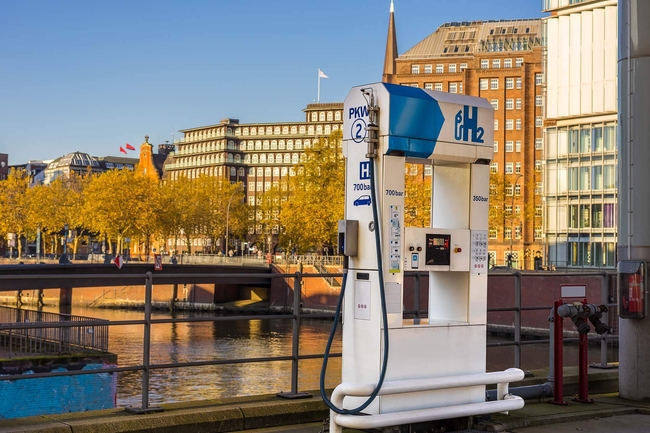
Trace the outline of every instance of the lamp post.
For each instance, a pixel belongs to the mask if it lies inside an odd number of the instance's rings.
[[[512,269],[512,263],[513,255],[512,251],[513,247],[514,230],[514,208],[515,194],[516,186],[519,180],[524,174],[518,174],[513,184],[513,190],[511,208],[511,229],[510,246],[508,258],[508,269]]]
[[[236,193],[240,191],[240,187],[237,187],[232,193],[229,199],[227,207],[226,222],[225,248],[224,255],[228,255],[228,248],[229,228],[229,212],[232,200],[235,194]]]
[[[67,250],[68,234],[69,226],[66,222],[66,224],[64,224],[64,237],[63,242],[64,240],[64,263],[66,263],[68,262],[67,257]]]

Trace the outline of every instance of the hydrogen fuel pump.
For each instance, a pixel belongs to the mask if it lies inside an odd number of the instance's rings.
[[[438,389],[398,394],[379,392],[384,382],[445,377],[486,373],[487,274],[488,268],[488,210],[490,163],[493,157],[493,108],[485,99],[384,83],[353,87],[344,102],[343,152],[346,159],[345,220],[339,222],[339,252],[345,255],[344,280],[337,312],[342,314],[342,379],[344,383],[377,384],[369,398],[346,396],[341,407],[334,407],[324,394],[323,372],[321,376],[321,393],[331,409],[340,414],[380,414],[485,402],[485,385],[472,385],[450,389]],[[426,228],[405,228],[405,165],[409,159],[429,165],[432,185],[430,226]],[[403,292],[405,271],[429,272],[428,318],[416,321],[404,319]],[[326,352],[331,345],[331,335]]]

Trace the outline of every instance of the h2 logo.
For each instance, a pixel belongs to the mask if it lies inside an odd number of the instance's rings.
[[[469,141],[476,143],[483,143],[484,128],[478,126],[478,107],[472,107],[465,105],[463,109],[458,111],[455,117],[455,122],[454,131],[456,140]]]

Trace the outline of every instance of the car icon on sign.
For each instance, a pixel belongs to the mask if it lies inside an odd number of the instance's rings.
[[[368,207],[371,203],[371,199],[369,195],[363,195],[354,200],[353,204],[355,207],[358,206],[368,205]]]

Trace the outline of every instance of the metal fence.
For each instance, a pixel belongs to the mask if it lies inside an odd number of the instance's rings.
[[[152,293],[154,277],[151,271],[142,276],[145,284],[145,297],[144,320],[124,320],[102,323],[100,326],[143,325],[144,329],[142,364],[126,366],[102,368],[101,373],[130,372],[142,372],[141,408],[127,408],[131,412],[149,412],[161,409],[149,406],[150,373],[156,370],[218,365],[230,365],[248,363],[256,363],[291,362],[291,376],[290,391],[283,393],[285,397],[296,398],[306,394],[299,391],[299,362],[305,360],[322,359],[325,354],[300,354],[300,322],[305,319],[315,319],[334,318],[332,313],[319,314],[315,313],[303,314],[301,307],[301,296],[293,296],[293,304],[291,310],[285,309],[283,313],[262,315],[258,314],[205,317],[172,317],[152,320]],[[233,358],[152,364],[150,360],[152,339],[151,334],[152,325],[191,322],[213,322],[247,320],[279,320],[292,320],[291,353],[286,355],[251,358]],[[499,343],[495,346],[515,346],[513,366],[520,368],[521,364],[521,347],[527,344],[548,344],[549,340],[540,339],[528,341],[522,340],[521,327],[521,313],[530,310],[550,310],[551,306],[521,307],[522,274],[516,272],[511,274],[515,281],[514,289],[515,305],[508,308],[488,309],[488,312],[497,311],[511,311],[515,313],[513,341]],[[79,334],[78,329],[97,329],[97,325],[79,324],[69,320],[36,323],[25,320],[16,321],[14,316],[9,323],[5,318],[0,325],[0,333],[17,332],[47,328],[72,331],[71,334]],[[310,278],[343,277],[343,274],[302,274],[298,272],[294,274],[262,274],[236,273],[228,274],[228,278],[259,278],[292,280],[292,287],[302,287],[303,279]],[[15,380],[57,376],[67,376],[83,374],[97,374],[96,370],[77,370],[48,373],[37,373],[26,375],[7,375],[2,378]],[[419,300],[421,273],[408,273],[408,278],[415,278],[413,310],[405,311],[411,314],[427,314],[420,309]],[[603,363],[607,365],[607,336],[601,339],[601,356]],[[87,276],[95,280],[122,278],[133,278],[130,276],[100,275]],[[603,273],[602,298],[607,301],[607,274]],[[192,278],[195,274],[177,274],[178,278]],[[65,279],[67,276],[51,275],[52,279]],[[329,357],[341,357],[342,353],[331,353]],[[218,278],[220,274],[210,274],[205,276]],[[27,276],[21,278],[43,278],[43,276]],[[584,274],[562,274],[568,276],[573,275],[584,276]],[[0,276],[0,282],[8,277]],[[616,337],[609,336],[609,341]],[[301,290],[293,293],[301,294]]]
[[[95,351],[104,352],[108,351],[108,321],[104,320],[68,314],[63,314],[0,306],[0,346],[5,348],[7,358],[25,357],[23,356],[75,353],[85,351]],[[17,328],[13,325],[29,324],[33,327]],[[71,326],[59,327],[62,323]]]

